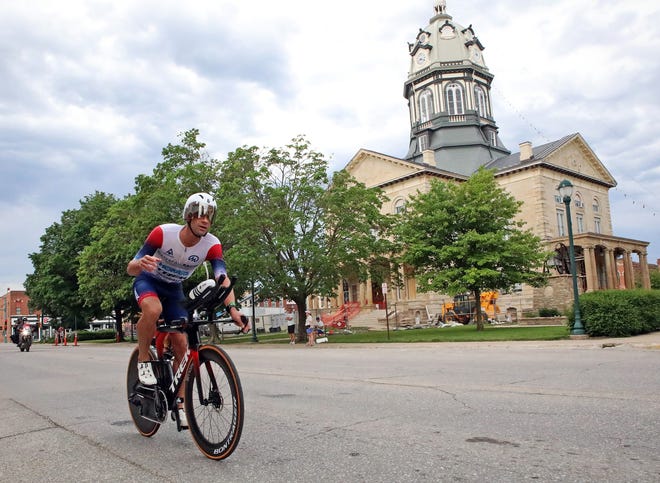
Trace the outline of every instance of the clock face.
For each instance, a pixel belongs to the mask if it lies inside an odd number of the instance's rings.
[[[480,50],[473,50],[472,55],[473,60],[478,61],[482,60],[481,59],[481,55],[479,51]]]
[[[417,55],[416,59],[417,63],[421,65],[422,64],[426,62],[426,54],[425,52],[421,52]]]

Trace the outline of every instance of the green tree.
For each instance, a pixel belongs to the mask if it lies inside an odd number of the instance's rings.
[[[168,144],[162,151],[163,161],[157,165],[151,175],[139,175],[135,181],[135,193],[116,203],[90,233],[90,243],[82,252],[80,270],[81,291],[88,305],[101,307],[107,313],[112,310],[115,315],[118,337],[122,337],[122,314],[128,310],[130,316],[134,316],[137,309],[132,293],[133,278],[126,275],[126,265],[140,248],[151,229],[160,224],[173,222],[182,223],[182,211],[185,201],[190,194],[201,191],[215,193],[217,185],[217,162],[205,152],[205,144],[198,140],[199,132],[196,128],[180,134],[180,144]],[[203,275],[197,275],[188,285],[192,284]]]
[[[365,277],[371,268],[390,247],[386,237],[389,220],[379,213],[384,198],[379,190],[368,189],[344,171],[334,173],[330,184],[327,173],[328,163],[323,155],[313,150],[306,138],[299,136],[284,148],[262,151],[255,147],[242,147],[229,154],[228,159],[221,164],[221,181],[218,199],[220,213],[224,216],[218,229],[226,248],[226,257],[231,271],[257,283],[262,297],[283,297],[296,303],[299,309],[298,334],[303,338],[306,298],[313,294],[328,296],[334,294],[340,278],[350,272]]]
[[[64,327],[84,327],[89,318],[103,315],[98,306],[89,306],[79,292],[79,280],[77,274],[80,262],[79,255],[89,242],[89,234],[97,220],[103,217],[116,201],[113,195],[97,192],[80,200],[80,209],[64,211],[60,221],[48,227],[41,239],[40,251],[29,255],[35,271],[27,275],[25,286],[33,307],[41,309],[45,314],[61,317]]]
[[[660,289],[660,270],[658,269],[650,269],[649,272],[650,278],[651,288],[656,290]]]
[[[491,171],[481,168],[465,182],[459,184],[433,181],[429,191],[412,197],[396,230],[399,241],[405,248],[400,260],[414,267],[420,291],[425,292],[433,291],[453,295],[470,291],[478,302],[482,291],[489,290],[506,290],[521,282],[542,287],[547,277],[542,271],[543,263],[551,255],[543,250],[540,239],[530,231],[523,229],[524,223],[515,219],[522,203],[517,200],[498,185]],[[483,330],[482,313],[477,310],[477,330]]]

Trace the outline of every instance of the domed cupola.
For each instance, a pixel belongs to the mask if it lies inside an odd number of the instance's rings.
[[[409,43],[410,67],[408,78],[404,85],[404,95],[409,101],[411,132],[409,149],[406,159],[433,165],[441,169],[469,176],[480,166],[510,153],[498,138],[498,129],[493,118],[490,88],[493,77],[486,66],[483,55],[484,48],[471,25],[465,28],[453,21],[452,17],[446,13],[446,1],[435,0],[434,15],[425,28],[420,28],[413,43]]]

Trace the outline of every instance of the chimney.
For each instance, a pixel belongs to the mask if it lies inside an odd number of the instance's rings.
[[[422,161],[427,164],[434,166],[435,166],[435,162],[434,151],[430,149],[427,149],[422,152]]]
[[[530,159],[533,157],[532,144],[530,141],[526,141],[519,144],[520,152],[520,161],[525,161]]]

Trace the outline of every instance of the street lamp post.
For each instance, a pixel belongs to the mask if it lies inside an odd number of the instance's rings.
[[[258,342],[257,334],[256,319],[256,309],[255,304],[256,306],[255,285],[254,280],[251,281],[252,309],[252,339],[254,343]]]
[[[570,206],[573,189],[572,183],[568,180],[564,178],[560,183],[557,189],[566,207],[567,222],[569,243],[569,254],[572,279],[574,302],[574,323],[571,331],[571,335],[584,335],[585,331],[581,319],[579,303],[579,297],[577,279],[577,270],[575,258],[575,253],[572,226]]]

